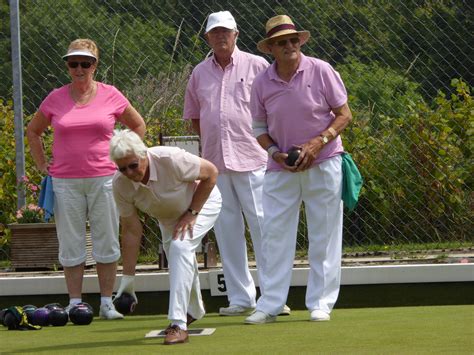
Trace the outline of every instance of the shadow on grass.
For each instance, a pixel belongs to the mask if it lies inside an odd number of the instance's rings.
[[[151,338],[149,339],[142,338],[138,339],[130,339],[119,341],[110,341],[110,339],[102,342],[90,342],[72,343],[49,346],[25,348],[21,348],[17,350],[6,352],[2,352],[2,354],[36,353],[44,352],[73,353],[76,351],[85,350],[89,350],[94,353],[99,352],[101,348],[107,349],[114,348],[119,349],[125,347],[139,346],[143,347],[150,346],[165,346],[163,343],[163,338]],[[104,353],[108,353],[106,349]]]
[[[189,328],[197,328],[202,327],[211,328],[219,328],[233,326],[233,327],[245,325],[251,327],[259,327],[260,325],[245,324],[244,322],[247,316],[226,316],[214,315],[210,315],[203,318],[205,323],[201,326],[199,322],[193,323]],[[265,324],[265,326],[278,323],[278,324],[287,323],[302,322],[301,318],[299,318],[288,316],[278,316],[276,322],[274,323]]]

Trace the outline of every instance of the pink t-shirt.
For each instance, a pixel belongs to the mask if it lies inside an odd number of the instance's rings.
[[[300,64],[296,72],[289,82],[286,82],[279,77],[276,71],[276,62],[256,77],[252,88],[251,99],[251,110],[253,119],[266,121],[269,134],[281,150],[285,152],[294,145],[300,145],[318,136],[331,124],[335,117],[330,109],[340,107],[347,102],[347,93],[339,74],[335,71],[329,63],[311,57],[307,57],[302,54]],[[339,136],[324,147],[314,164],[318,164],[327,159],[343,152],[342,140]],[[281,166],[272,159],[268,157],[267,170],[273,171],[282,170]]]
[[[232,171],[242,172],[255,170],[266,165],[267,154],[260,146],[253,135],[250,108],[250,98],[251,86],[257,73],[269,66],[268,62],[264,58],[240,51],[236,46],[230,64],[223,70],[213,56],[203,61],[194,69],[187,86],[185,100],[183,119],[200,119],[202,156],[213,163],[218,168],[219,172]]]
[[[115,164],[109,159],[109,142],[113,134],[113,129],[118,118],[128,106],[129,102],[121,92],[113,86],[97,82],[97,94],[89,103],[82,105],[76,104],[69,94],[69,84],[52,91],[40,105],[39,110],[50,120],[53,132],[52,160],[49,171],[51,176],[59,178],[86,178],[112,175],[116,170]]]

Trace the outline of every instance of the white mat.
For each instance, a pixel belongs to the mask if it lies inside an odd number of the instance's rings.
[[[195,329],[188,329],[188,335],[191,336],[204,336],[211,335],[215,332],[216,328],[199,328]],[[145,338],[153,338],[157,337],[158,338],[165,337],[165,329],[161,329],[163,330],[155,330],[148,332],[145,336]]]

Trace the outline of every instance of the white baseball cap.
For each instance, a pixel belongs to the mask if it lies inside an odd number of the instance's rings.
[[[231,13],[228,11],[221,11],[219,12],[211,13],[208,18],[208,20],[205,32],[206,33],[217,27],[223,27],[229,29],[237,29],[237,25],[235,20]]]
[[[96,60],[97,60],[96,56],[92,53],[86,49],[70,49],[67,54],[62,57],[65,61],[67,58],[67,57],[74,56],[84,56],[93,58]]]

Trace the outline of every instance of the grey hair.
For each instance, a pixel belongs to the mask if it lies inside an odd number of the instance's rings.
[[[137,156],[139,158],[145,158],[146,156],[147,148],[141,139],[138,134],[128,129],[124,130],[114,130],[114,135],[110,142],[110,151],[109,153],[110,157],[114,162],[120,159],[133,155]]]

